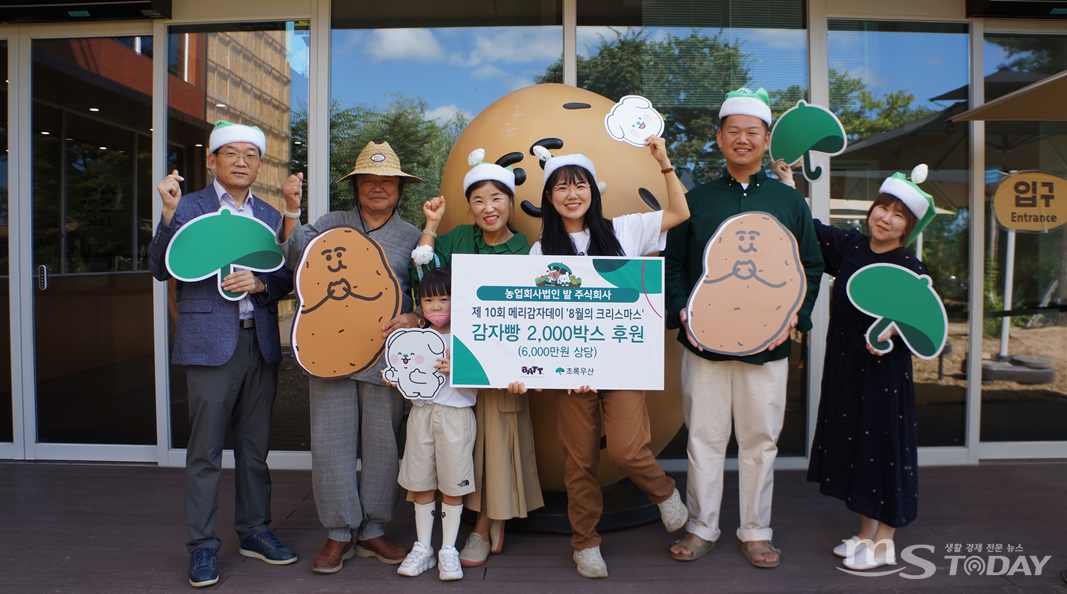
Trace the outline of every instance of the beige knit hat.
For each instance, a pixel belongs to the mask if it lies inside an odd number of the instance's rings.
[[[399,159],[387,141],[377,145],[371,140],[358,156],[353,171],[336,181],[341,182],[359,174],[364,174],[384,176],[394,176],[408,178],[405,183],[420,183],[422,179],[401,171]]]

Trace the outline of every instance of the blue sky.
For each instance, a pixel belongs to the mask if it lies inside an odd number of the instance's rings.
[[[928,107],[938,110],[948,107],[948,103],[939,105],[928,100],[969,83],[969,69],[968,36],[964,34],[932,33],[831,31],[829,35],[829,66],[864,81],[875,96],[906,89],[916,97],[915,105]]]
[[[461,111],[470,118],[501,96],[534,83],[533,79],[559,58],[562,50],[562,28],[547,27],[471,28],[361,30],[333,30],[332,35],[331,93],[346,105],[385,103],[384,94],[394,91],[428,100],[430,117],[448,118]],[[744,41],[744,51],[755,54],[751,68],[757,85],[772,89],[807,83],[806,32],[774,30],[726,30],[726,36]],[[579,27],[578,32],[579,53],[586,56],[598,45],[601,35],[611,40],[616,35],[606,27]],[[661,39],[667,30],[649,31],[652,38]],[[674,34],[689,35],[690,29],[676,29]]]
[[[544,27],[332,30],[331,95],[345,105],[387,103],[387,94],[397,90],[409,97],[421,97],[429,103],[428,117],[448,119],[460,111],[471,118],[496,99],[512,91],[533,84],[533,79],[559,58],[562,46],[562,29],[556,25]],[[856,32],[832,31],[829,37],[830,65],[864,81],[877,96],[903,89],[915,94],[916,104],[938,109],[945,108],[927,100],[967,83],[969,62],[966,34],[886,32]],[[795,84],[807,86],[807,30],[727,29],[722,32],[729,39],[743,42],[744,51],[752,54],[753,86],[776,90]],[[299,75],[308,71],[308,52],[304,39],[290,32],[290,59],[294,71],[293,90],[294,104],[307,99],[307,80]],[[596,48],[601,36],[613,40],[615,33],[607,27],[579,27],[578,36],[579,54],[587,56]],[[1005,59],[1002,51],[996,46],[985,44],[985,72],[989,74]],[[649,29],[649,37],[660,40],[668,33],[688,36],[690,29]],[[704,30],[705,35],[714,35],[716,30]]]

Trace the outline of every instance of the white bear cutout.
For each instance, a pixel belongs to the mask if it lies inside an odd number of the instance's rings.
[[[652,135],[661,136],[665,128],[665,122],[663,118],[652,106],[651,102],[645,98],[637,95],[629,95],[622,98],[605,117],[605,126],[609,135],[617,141],[626,142],[634,146],[643,147],[647,138]]]
[[[387,341],[385,350],[388,366],[384,371],[383,377],[386,381],[396,384],[406,399],[414,400],[430,400],[436,395],[445,381],[445,377],[436,369],[437,359],[444,356],[446,347],[442,335],[431,329],[401,329],[391,334]]]

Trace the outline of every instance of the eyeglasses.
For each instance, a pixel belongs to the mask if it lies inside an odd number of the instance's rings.
[[[234,152],[221,152],[216,154],[225,161],[229,163],[236,162],[239,158],[243,158],[244,162],[249,165],[254,165],[259,162],[261,157],[255,154],[241,154]]]

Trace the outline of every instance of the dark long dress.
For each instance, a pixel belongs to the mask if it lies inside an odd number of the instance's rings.
[[[825,273],[835,277],[817,424],[811,451],[807,480],[820,483],[820,493],[844,500],[848,509],[893,527],[904,527],[917,516],[917,446],[912,354],[899,337],[893,337],[894,349],[881,357],[870,354],[865,345],[865,334],[874,319],[855,308],[847,297],[846,288],[849,278],[862,267],[876,263],[893,263],[909,269],[918,274],[928,274],[926,267],[911,253],[901,248],[880,255],[870,250],[870,238],[857,230],[846,230],[825,226],[816,220],[815,227],[825,263]]]

